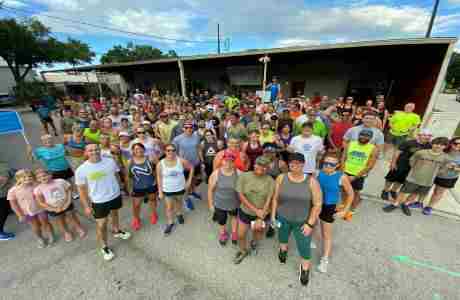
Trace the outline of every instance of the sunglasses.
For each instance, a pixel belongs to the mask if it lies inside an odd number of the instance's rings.
[[[193,127],[191,126],[184,126],[184,129],[193,129]]]
[[[138,131],[137,134],[144,134],[146,132],[144,131]]]
[[[166,149],[165,152],[170,152],[168,153],[174,152],[177,150],[175,149]]]
[[[323,165],[323,167],[329,167],[333,168],[337,166],[338,164],[339,163],[324,162]]]

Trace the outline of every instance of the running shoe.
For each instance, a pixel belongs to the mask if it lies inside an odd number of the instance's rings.
[[[74,192],[73,194],[72,192],[72,199],[75,200],[79,199],[79,193],[78,192]]]
[[[317,268],[319,272],[323,273],[327,273],[328,263],[328,258],[326,257],[321,257],[320,262]]]
[[[221,246],[225,246],[227,242],[229,237],[227,232],[226,231],[219,233],[219,243]]]
[[[69,232],[67,233],[65,233],[64,236],[64,240],[67,242],[72,242],[73,240],[73,235]]]
[[[14,240],[13,239],[15,238],[15,234],[6,232],[0,232],[0,241]]]
[[[133,218],[132,223],[131,221],[131,226],[134,231],[136,231],[140,230],[141,226],[141,222],[140,219],[136,218]]]
[[[408,208],[412,208],[416,209],[419,208],[423,208],[423,206],[422,202],[418,201],[412,203],[406,206],[410,207]]]
[[[258,245],[257,241],[253,240],[252,239],[250,243],[251,253],[253,255],[257,255],[258,251]]]
[[[102,248],[101,249],[101,254],[102,254],[105,261],[109,261],[113,259],[115,255],[114,254],[112,250],[106,246]]]
[[[424,207],[422,213],[425,215],[430,216],[432,213],[432,208],[428,206],[426,207]]]
[[[398,208],[398,207],[392,204],[389,204],[385,206],[382,209],[383,211],[388,213],[393,211],[394,210]]]
[[[232,232],[231,236],[231,240],[233,245],[237,245],[238,241],[238,236],[237,232]]]
[[[284,251],[280,249],[279,252],[278,256],[280,263],[285,264],[287,260],[288,251]]]
[[[194,205],[192,200],[190,196],[186,198],[185,201],[185,205],[186,209],[191,210],[189,211],[194,210]]]
[[[307,286],[309,282],[309,278],[310,270],[304,270],[301,264],[299,266],[299,279],[300,283],[304,286]]]
[[[37,244],[38,248],[42,249],[47,247],[47,245],[46,240],[40,237],[41,238],[37,238]]]
[[[171,234],[172,231],[174,227],[174,223],[172,224],[167,224],[164,230],[164,235],[167,236],[170,234]]]
[[[158,220],[158,216],[157,212],[153,212],[150,217],[150,223],[153,225],[157,224]]]
[[[177,218],[177,222],[182,225],[185,223],[185,220],[183,215],[178,215]]]
[[[266,236],[267,238],[271,238],[275,235],[275,231],[273,227],[271,226],[269,226],[267,232],[266,231]]]
[[[236,255],[235,256],[234,261],[233,259],[234,264],[240,264],[248,255],[248,251],[238,251]]]
[[[385,200],[389,200],[389,192],[384,190],[381,192],[381,199]]]
[[[400,206],[403,212],[406,216],[411,216],[411,212],[409,207],[407,205],[403,204],[400,205]]]
[[[114,237],[117,238],[124,240],[128,240],[131,236],[131,233],[120,230],[116,233],[114,233]]]
[[[201,200],[202,199],[200,194],[196,193],[197,192],[193,192],[189,194],[191,195],[191,196],[198,200]]]

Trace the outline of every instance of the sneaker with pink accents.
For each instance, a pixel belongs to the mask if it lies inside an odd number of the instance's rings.
[[[226,231],[219,234],[219,242],[221,246],[225,246],[227,242],[229,237],[227,232]]]
[[[238,236],[237,232],[232,232],[231,237],[232,243],[233,245],[237,245],[238,241]]]

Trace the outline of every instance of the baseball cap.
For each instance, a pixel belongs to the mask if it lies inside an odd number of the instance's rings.
[[[373,137],[373,133],[372,130],[368,129],[364,129],[359,132],[359,136],[365,136],[371,138]]]
[[[268,158],[262,155],[263,156],[260,156],[256,159],[255,164],[258,165],[263,166],[263,167],[267,166],[272,162],[271,159]]]
[[[305,158],[303,154],[301,153],[296,152],[294,153],[290,153],[288,157],[288,160],[289,162],[294,161],[305,162]]]

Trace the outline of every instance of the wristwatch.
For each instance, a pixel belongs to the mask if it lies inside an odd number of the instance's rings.
[[[315,227],[307,222],[305,222],[305,226],[306,225],[312,229]]]

